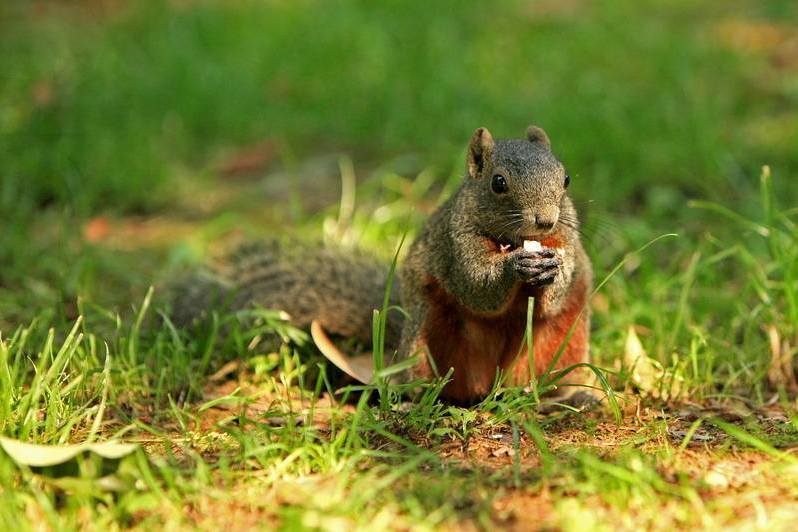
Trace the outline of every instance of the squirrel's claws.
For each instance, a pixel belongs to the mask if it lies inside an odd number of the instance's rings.
[[[514,266],[516,273],[522,282],[538,285],[550,284],[556,276],[559,268],[562,264],[562,259],[555,254],[553,250],[548,249],[538,252],[533,252],[519,253],[515,258],[515,262]]]

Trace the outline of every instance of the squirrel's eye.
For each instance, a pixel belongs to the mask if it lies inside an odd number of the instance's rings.
[[[507,192],[509,188],[505,177],[499,174],[493,176],[491,183],[491,187],[494,193],[501,194]]]
[[[566,174],[565,176],[564,185],[565,188],[568,188],[570,181],[571,180],[570,175]]]

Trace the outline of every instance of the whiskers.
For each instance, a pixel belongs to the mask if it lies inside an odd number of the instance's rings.
[[[576,218],[566,215],[561,214],[555,227],[557,226],[561,226],[577,232],[582,238],[583,241],[587,241],[591,239],[588,235],[581,226]]]
[[[576,218],[575,214],[565,213],[561,215],[558,223],[572,230],[578,231],[584,243],[592,248],[596,251],[600,251],[599,243],[602,249],[609,246],[613,247],[619,240],[623,240],[622,232],[616,221],[608,215],[603,215],[595,211],[592,211],[584,217],[584,221],[581,224]]]
[[[511,210],[506,213],[506,219],[496,230],[498,240],[503,241],[507,233],[513,234],[517,235],[518,231],[525,221],[523,212],[520,210]]]

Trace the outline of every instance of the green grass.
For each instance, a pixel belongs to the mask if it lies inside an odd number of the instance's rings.
[[[38,468],[17,463],[0,451],[0,523],[20,528],[235,527],[436,529],[535,525],[561,529],[718,528],[730,525],[790,529],[798,488],[793,447],[798,443],[796,356],[798,348],[798,169],[796,9],[793,1],[659,1],[445,3],[340,1],[69,3],[10,1],[0,6],[0,290],[0,435],[52,445],[118,439],[140,444],[136,453],[116,461],[85,454],[61,466]],[[220,317],[187,332],[163,320],[164,281],[204,260],[230,239],[276,233],[366,248],[388,262],[462,176],[464,144],[475,127],[485,124],[497,137],[519,136],[530,121],[545,127],[574,179],[571,189],[585,222],[585,241],[602,286],[593,303],[593,362],[617,395],[619,422],[609,407],[590,413],[540,413],[538,395],[501,387],[471,410],[437,402],[441,382],[430,384],[409,404],[388,381],[339,391],[335,375],[309,345],[308,337],[268,310]],[[654,369],[653,381],[633,385],[636,369],[623,362],[627,332],[633,325]],[[247,175],[230,175],[218,170],[243,150],[266,140],[276,148]],[[385,308],[375,315],[376,360],[381,361]],[[108,232],[90,238],[86,223],[108,220]]]
[[[3,39],[3,70],[10,73],[0,89],[5,104],[2,121],[4,174],[20,178],[3,182],[4,205],[16,204],[20,196],[32,202],[60,201],[86,212],[106,207],[143,208],[156,204],[169,187],[150,190],[176,171],[198,171],[230,147],[267,138],[281,142],[281,156],[293,159],[325,149],[341,149],[361,157],[382,158],[411,151],[449,171],[475,124],[484,124],[505,136],[519,135],[531,120],[546,127],[576,180],[591,184],[592,198],[613,212],[642,212],[667,216],[681,211],[685,198],[701,193],[727,199],[752,190],[750,176],[766,160],[780,173],[797,169],[792,144],[764,142],[749,132],[764,120],[784,121],[795,117],[788,107],[779,113],[774,100],[795,98],[790,80],[759,84],[762,66],[731,53],[717,34],[719,25],[730,19],[724,1],[691,8],[676,2],[579,4],[575,13],[547,2],[535,7],[522,2],[500,1],[486,18],[479,4],[451,2],[428,14],[424,3],[316,2],[239,2],[235,6],[203,1],[189,9],[173,9],[165,2],[144,1],[134,8],[113,10],[107,17],[91,16],[91,8],[31,10],[25,2],[11,2]],[[738,2],[741,16],[788,24],[795,8],[785,1],[781,19],[754,3]]]

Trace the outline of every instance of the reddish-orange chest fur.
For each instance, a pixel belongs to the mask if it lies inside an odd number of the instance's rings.
[[[452,380],[444,389],[443,397],[459,402],[469,402],[483,397],[490,391],[499,370],[508,375],[509,384],[522,384],[530,380],[526,346],[522,345],[526,324],[528,297],[538,295],[534,289],[519,285],[512,296],[512,300],[501,314],[488,316],[477,314],[462,306],[453,296],[446,292],[437,280],[431,277],[426,282],[426,296],[431,307],[422,331],[423,340],[440,374],[445,374],[450,368],[454,369]],[[543,374],[565,340],[574,321],[580,319],[556,366],[560,369],[586,360],[588,345],[587,319],[579,314],[586,303],[588,286],[577,278],[558,314],[544,317],[537,310],[533,321],[534,363],[536,375]],[[423,377],[431,377],[432,371],[428,364],[423,362],[419,370]]]

